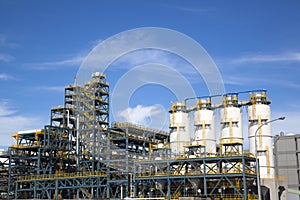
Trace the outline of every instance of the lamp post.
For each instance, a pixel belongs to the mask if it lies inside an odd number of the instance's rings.
[[[258,199],[261,200],[261,186],[260,177],[259,162],[258,155],[257,138],[257,134],[258,132],[263,126],[279,120],[283,120],[285,119],[284,115],[283,117],[281,117],[271,120],[269,120],[263,123],[256,129],[255,134],[255,155],[256,153],[255,157],[256,159],[257,181],[258,195]]]

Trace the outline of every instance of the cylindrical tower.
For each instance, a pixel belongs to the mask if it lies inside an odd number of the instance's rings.
[[[269,107],[270,101],[268,101],[266,95],[266,91],[251,93],[250,96],[251,102],[248,108],[248,120],[249,148],[251,153],[256,155],[256,149],[257,151],[257,155],[259,160],[260,170],[260,174],[262,178],[270,178],[275,176],[274,162],[274,158],[272,146],[272,140],[271,123],[265,123],[270,120],[271,114],[270,105]]]
[[[237,94],[227,94],[223,96],[223,105],[221,109],[220,110],[220,125],[221,131],[220,144],[223,148],[221,149],[223,153],[233,153],[240,154],[242,151],[243,140],[242,125],[242,114],[238,100],[238,98]]]
[[[190,140],[189,121],[189,115],[186,108],[186,104],[183,102],[175,102],[177,103],[172,103],[172,108],[169,110],[170,114],[170,123],[169,127],[170,131],[170,145],[171,153],[174,155],[183,155],[185,152],[185,147],[190,144]]]
[[[214,112],[212,109],[211,103],[211,99],[209,98],[205,98],[201,99],[198,99],[197,102],[196,110],[194,113],[194,129],[195,133],[194,136],[194,141],[196,141],[197,145],[205,146],[205,152],[215,154],[216,152],[216,139],[214,121]]]

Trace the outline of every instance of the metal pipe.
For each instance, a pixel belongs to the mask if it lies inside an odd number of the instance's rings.
[[[192,97],[186,98],[185,97],[184,102],[195,99],[207,98],[211,98],[223,96],[228,95],[236,94],[236,95],[245,93],[258,92],[266,92],[266,90],[264,89],[255,89],[257,90],[253,90],[243,91],[230,93],[222,94],[209,95],[203,96]]]
[[[281,117],[271,120],[267,121],[263,123],[256,129],[255,134],[255,155],[256,153],[255,157],[256,159],[257,181],[258,195],[258,199],[261,200],[261,186],[259,165],[258,153],[257,144],[257,134],[259,130],[260,129],[265,125],[266,125],[273,122],[280,120],[284,120],[285,119],[284,115],[283,117]]]
[[[70,117],[70,113],[68,109],[66,110],[67,114],[67,128],[69,128]]]
[[[79,158],[80,160],[79,151],[79,144],[80,146],[79,141],[80,141],[79,138],[79,114],[77,114],[76,121],[76,148],[77,162],[77,166],[79,167],[80,162]]]

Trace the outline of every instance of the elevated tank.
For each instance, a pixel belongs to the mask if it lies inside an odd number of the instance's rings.
[[[197,101],[197,105],[196,110],[194,113],[194,140],[197,144],[198,145],[205,146],[205,151],[208,153],[216,154],[216,138],[214,122],[214,117],[215,119],[214,112],[211,106],[211,100],[210,98],[206,98],[204,99],[198,99]]]
[[[271,119],[271,110],[269,105],[270,101],[267,100],[266,91],[251,93],[250,96],[251,102],[248,108],[248,129],[249,145],[250,153],[256,155],[256,149],[257,149],[259,161],[260,169],[260,174],[262,178],[271,178],[275,176],[274,162],[274,158],[272,144],[272,138],[271,123],[269,123],[262,125]]]
[[[242,150],[243,141],[242,124],[242,112],[240,108],[240,105],[238,101],[238,97],[237,94],[227,94],[223,96],[223,105],[221,109],[220,110],[220,124],[221,132],[220,141],[220,145],[226,148],[227,145],[233,145],[231,146],[237,145],[239,149],[235,148],[230,149],[234,149],[238,152],[235,153],[240,153]],[[223,153],[226,150],[222,149]]]
[[[183,155],[185,152],[185,147],[189,145],[190,143],[189,119],[189,115],[186,109],[186,104],[183,102],[174,102],[176,103],[172,103],[172,108],[169,110],[170,114],[170,123],[169,127],[170,133],[170,144],[171,154],[176,155]]]

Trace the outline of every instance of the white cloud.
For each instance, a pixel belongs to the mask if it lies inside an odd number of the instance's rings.
[[[46,70],[54,68],[52,67],[63,66],[76,66],[76,67],[84,60],[85,56],[77,56],[73,57],[63,60],[48,62],[35,63],[31,63],[25,64],[31,67],[32,69],[41,70]]]
[[[127,108],[124,110],[119,112],[119,116],[124,118],[125,120],[125,121],[137,124],[143,124],[143,125],[147,124],[147,120],[148,122],[150,117],[151,119],[151,115],[155,115],[160,113],[160,111],[158,107],[154,105],[155,106],[147,106],[137,105],[136,107],[132,108]]]
[[[1,99],[3,100],[0,100],[0,117],[3,116],[5,116],[13,114],[17,111],[16,110],[12,108],[9,104],[9,101],[5,99]]]
[[[300,110],[300,105],[296,102],[291,102],[287,104],[288,107],[294,109],[292,110],[298,109],[296,110]]]
[[[0,47],[2,47],[11,48],[11,49],[19,47],[19,45],[15,43],[8,41],[7,37],[5,35],[1,34],[0,35]]]
[[[286,52],[288,53],[274,54],[255,54],[247,55],[233,59],[228,62],[231,64],[235,64],[254,63],[264,63],[283,62],[300,62],[300,52]]]
[[[4,35],[0,34],[0,46],[4,46],[4,45],[6,42],[6,37]]]
[[[157,63],[161,65],[171,66],[178,71],[186,76],[187,75],[195,75],[199,77],[199,72],[208,83],[216,80],[220,80],[219,72],[206,51],[196,42],[187,36],[178,32],[168,29],[152,27],[146,27],[148,28],[133,29],[115,35],[102,42],[102,43],[92,50],[88,56],[83,62],[77,74],[79,84],[84,83],[89,77],[92,71],[98,70],[103,71],[113,62],[119,62],[118,58],[123,61],[129,58],[128,54],[131,54],[135,65],[126,65],[127,69],[134,66],[152,63]],[[176,62],[180,59],[171,60],[174,57],[169,55],[175,55],[179,56],[194,65],[195,69],[192,66],[186,67],[186,62]],[[145,56],[138,57],[137,52],[141,52],[147,55],[147,50],[151,56],[158,56],[157,59],[150,59],[147,57],[144,61]],[[209,87],[215,94],[214,90],[219,90],[219,84],[213,84]],[[163,52],[167,52],[170,54],[164,54],[159,55],[157,50],[159,49]],[[170,62],[164,62],[166,58],[170,59],[173,65],[169,65]],[[156,50],[155,54],[154,52],[150,50]],[[221,85],[221,90],[224,88]],[[121,64],[119,66],[124,67]],[[214,85],[218,85],[215,88]]]
[[[16,79],[14,77],[5,73],[0,73],[0,80],[7,80]]]
[[[9,62],[13,60],[15,58],[13,56],[6,54],[0,54],[0,61],[5,62]]]
[[[52,91],[55,92],[63,92],[64,90],[64,86],[39,86],[35,88],[38,90]]]
[[[146,106],[138,105],[134,107],[133,108],[129,107],[119,112],[119,116],[118,117],[122,118],[124,121],[136,124],[147,126],[154,128],[162,129],[166,119],[165,118],[166,113],[164,109],[162,109],[162,106],[155,104],[157,105]]]
[[[283,86],[284,86],[289,88],[298,89],[300,88],[300,84],[298,83],[293,82],[289,80],[276,80],[277,84]]]
[[[172,70],[178,72],[181,76],[186,78],[189,82],[194,83],[198,83],[203,81],[203,75],[210,74],[209,68],[201,68],[201,74],[196,70],[193,65],[190,64],[182,58],[176,55],[160,50],[146,49],[142,49],[122,56],[119,60],[116,61],[115,65],[110,69],[115,70],[131,70],[138,66],[146,66],[150,65],[157,66],[165,66]],[[155,69],[157,75],[163,76],[164,79],[168,78],[171,79],[175,78],[173,73],[166,73],[166,69],[163,67],[156,67]],[[152,73],[154,69],[151,67],[143,68],[143,72],[147,72]],[[172,80],[171,82],[175,83]],[[177,73],[176,76],[177,78]]]
[[[58,61],[48,62],[40,63],[39,65],[47,66],[58,65],[76,65],[81,63],[85,57],[79,56],[75,56],[77,57],[73,57],[68,59]]]
[[[38,123],[39,125],[40,120],[37,118],[31,118],[24,116],[17,115],[15,116],[0,116],[0,123],[1,129],[0,134],[1,138],[0,145],[11,145],[12,140],[11,135],[11,133],[18,132],[16,131],[35,129],[42,128],[44,127],[36,127]]]
[[[142,49],[122,56],[121,61],[127,64],[125,66],[132,68],[134,66],[142,65],[148,63],[156,63],[168,65],[173,65],[177,63],[176,60],[178,61],[178,59],[174,59],[174,56],[173,58],[169,55],[168,55],[164,52],[159,50],[147,49]],[[123,66],[119,66],[122,67],[123,69]]]
[[[289,78],[289,74],[288,73],[283,76],[282,75],[279,79],[277,74],[270,73],[268,74],[258,74],[254,72],[252,74],[248,72],[249,73],[245,73],[245,71],[242,73],[233,73],[235,72],[229,73],[224,73],[223,76],[224,84],[228,85],[241,86],[246,86],[257,87],[261,88],[262,86],[265,87],[277,86],[289,88],[294,89],[299,89],[300,85],[299,81],[294,79],[295,78]]]
[[[102,39],[98,39],[94,41],[93,40],[90,44],[90,47],[84,50],[83,50],[75,55],[65,59],[52,61],[48,62],[29,63],[28,63],[24,65],[29,66],[33,69],[40,70],[45,70],[52,69],[56,67],[65,66],[74,66],[78,67],[84,60],[89,52],[101,42],[103,41]]]
[[[283,111],[274,111],[272,114],[273,118],[284,116],[286,117],[284,121],[277,121],[273,123],[272,124],[273,134],[275,135],[281,133],[279,132],[290,133],[300,134],[300,129],[299,125],[300,117],[300,112],[294,111],[285,112]]]
[[[8,42],[6,37],[4,35],[0,34],[0,45],[2,52],[4,48],[5,49],[12,49],[17,47],[20,46],[14,43]],[[0,53],[0,62],[9,62],[15,59],[15,57],[6,53]]]
[[[215,9],[203,8],[187,7],[182,7],[176,6],[178,7],[174,7],[179,10],[188,12],[201,13],[205,13],[213,11]]]
[[[0,133],[1,140],[0,142],[0,146],[10,146],[14,141],[12,137],[11,138],[11,133],[13,133],[22,130],[35,129],[40,128],[44,128],[42,127],[36,127],[42,125],[42,123],[40,119],[36,117],[25,116],[17,114],[17,110],[13,108],[9,104],[9,100],[0,99],[0,128],[1,126]]]
[[[91,42],[90,41],[91,46],[90,50],[91,50],[97,46],[99,44],[105,40],[102,39],[97,39],[95,40]]]
[[[223,78],[224,84],[231,85],[235,85],[240,86],[245,85],[245,83],[249,81],[250,80],[248,80],[243,77],[237,76],[233,76],[233,74],[230,74],[230,76],[224,76],[223,74]],[[253,82],[253,79],[252,80]]]

